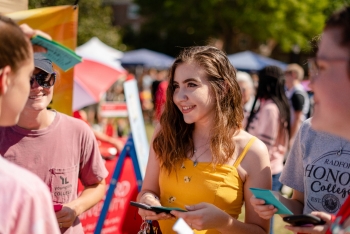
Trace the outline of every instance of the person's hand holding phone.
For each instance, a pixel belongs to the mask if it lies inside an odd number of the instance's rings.
[[[138,214],[145,220],[160,220],[171,219],[175,218],[170,214],[162,213],[157,214],[156,212],[140,208],[138,210]],[[142,203],[151,206],[161,206],[161,204],[159,200],[154,194],[146,192],[140,198],[139,203]]]
[[[331,215],[327,213],[323,212],[313,212],[310,214],[319,218],[324,221],[325,221],[325,224],[321,225],[319,225],[313,226],[315,225],[307,226],[300,226],[286,225],[285,228],[295,233],[299,233],[318,234],[324,234],[327,230],[329,227],[331,223]]]
[[[272,218],[274,214],[279,210],[272,205],[266,205],[266,204],[265,200],[256,198],[257,197],[253,196],[250,198],[250,202],[253,207],[255,212],[262,218],[267,220]]]
[[[222,228],[226,228],[227,225],[232,222],[232,217],[224,211],[212,204],[203,202],[198,204],[192,205],[186,205],[187,212],[176,211],[176,210],[171,211],[172,214],[178,218],[182,218],[192,229],[200,230],[213,229],[217,229],[221,233],[226,232],[223,230],[219,230]]]
[[[310,214],[302,214],[300,215],[291,215],[283,217],[283,221],[284,221],[292,225],[293,226],[312,226],[321,225],[325,224],[325,221],[318,217]]]

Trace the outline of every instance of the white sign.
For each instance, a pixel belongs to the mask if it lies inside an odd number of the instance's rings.
[[[125,93],[129,119],[134,144],[141,173],[143,179],[145,174],[148,158],[149,150],[149,146],[146,133],[145,128],[141,107],[137,85],[137,83],[135,79],[124,82],[124,93]]]
[[[190,226],[188,226],[186,222],[181,218],[179,218],[175,224],[174,223],[173,230],[179,234],[192,234],[194,233]]]
[[[126,117],[128,116],[127,105],[125,102],[105,102],[100,104],[100,112],[99,112],[102,117]]]

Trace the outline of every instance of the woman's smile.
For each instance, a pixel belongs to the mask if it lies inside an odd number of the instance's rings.
[[[193,105],[190,105],[192,106],[182,106],[182,108],[181,109],[183,114],[185,114],[190,112],[197,106]]]

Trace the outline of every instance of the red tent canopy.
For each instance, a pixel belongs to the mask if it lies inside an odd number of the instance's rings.
[[[73,109],[78,109],[84,106],[79,105],[80,102],[85,102],[81,99],[86,99],[86,95],[88,95],[97,103],[100,99],[102,94],[116,81],[121,78],[126,78],[127,74],[126,70],[118,70],[97,62],[85,59],[84,59],[82,63],[77,64],[74,68],[74,80],[83,90],[79,89],[79,90],[74,89],[74,102]],[[82,91],[86,92],[83,95]]]

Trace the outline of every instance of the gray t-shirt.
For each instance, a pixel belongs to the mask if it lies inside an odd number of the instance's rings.
[[[339,137],[331,135],[327,133],[315,131],[311,127],[310,119],[307,119],[302,125],[296,137],[281,176],[280,181],[284,184],[300,192],[304,192],[304,208],[303,213],[307,214],[313,211],[324,211],[335,215],[350,193],[350,142]]]

